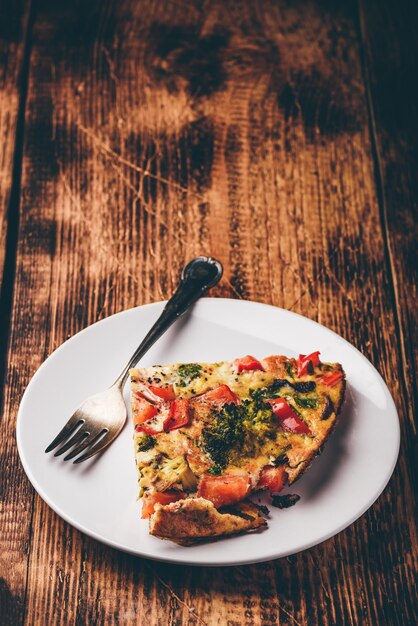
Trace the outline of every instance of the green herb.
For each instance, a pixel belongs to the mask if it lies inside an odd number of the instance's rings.
[[[258,407],[256,408],[261,408],[266,406],[264,400],[272,396],[268,392],[267,388],[260,388],[251,390],[250,391],[250,396],[251,400],[244,401],[248,406],[252,402]]]
[[[291,388],[292,387],[292,383],[291,383],[285,379],[275,379],[272,383],[265,388],[270,397],[274,395],[280,394],[279,393],[282,388],[282,387],[286,386]]]
[[[139,452],[143,452],[153,448],[156,444],[156,440],[148,434],[144,434],[140,440],[138,442],[138,450]]]
[[[264,400],[273,398],[277,397],[281,395],[280,391],[282,387],[288,385],[292,386],[289,382],[283,379],[279,379],[273,381],[269,386],[256,389],[250,390],[250,396],[252,401],[254,402],[258,409],[265,408]]]
[[[309,408],[313,409],[317,408],[318,403],[318,399],[317,397],[313,397],[307,398],[301,397],[294,395],[294,399],[297,405],[302,408]]]
[[[287,375],[291,378],[294,379],[294,370],[293,366],[291,362],[286,362],[285,367]]]
[[[299,381],[301,382],[296,382],[292,385],[295,391],[301,393],[308,393],[314,391],[316,388],[316,383],[313,381]]]
[[[207,473],[212,474],[210,475],[218,476],[222,474],[222,469],[219,465],[215,465],[213,466],[207,470]]]
[[[180,365],[177,369],[178,380],[178,384],[180,387],[184,387],[188,386],[191,382],[193,380],[200,376],[202,368],[199,364],[195,363],[191,363],[189,364],[184,364]]]

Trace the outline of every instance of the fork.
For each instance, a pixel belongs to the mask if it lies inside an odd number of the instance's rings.
[[[130,359],[112,386],[103,392],[94,395],[85,400],[70,418],[62,429],[47,447],[44,453],[48,453],[63,443],[53,456],[59,456],[72,449],[64,458],[64,461],[73,460],[76,465],[101,452],[111,444],[121,431],[127,419],[127,410],[123,397],[123,389],[130,370],[182,314],[221,279],[223,271],[221,263],[210,257],[202,257],[193,258],[184,269],[177,289],[165,306],[161,314]]]

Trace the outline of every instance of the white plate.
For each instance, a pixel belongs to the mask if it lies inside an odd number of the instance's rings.
[[[35,489],[55,512],[84,533],[115,548],[157,560],[200,565],[234,565],[264,561],[292,554],[320,543],[348,526],[370,507],[385,487],[393,471],[398,455],[400,434],[397,412],[391,396],[382,378],[366,358],[344,339],[317,323],[291,312],[254,302],[207,298],[199,301],[187,318],[180,321],[161,339],[141,362],[144,366],[182,361],[218,361],[248,354],[260,357],[278,353],[290,356],[320,350],[323,361],[341,361],[347,373],[348,386],[345,405],[337,428],[322,454],[302,479],[288,490],[302,496],[296,506],[286,510],[272,508],[268,529],[260,533],[244,535],[194,547],[183,547],[148,536],[148,523],[140,518],[140,504],[137,500],[137,481],[132,442],[132,425],[128,423],[119,437],[104,454],[80,465],[70,464],[43,451],[82,400],[110,384],[162,310],[164,303],[160,302],[118,313],[89,327],[66,342],[51,355],[35,374],[22,399],[17,422],[17,442],[22,464]],[[128,384],[125,389],[126,403],[130,402]]]

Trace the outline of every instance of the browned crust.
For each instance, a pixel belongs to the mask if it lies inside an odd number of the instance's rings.
[[[183,499],[167,505],[155,505],[155,511],[149,520],[150,534],[163,539],[168,539],[182,545],[192,545],[212,538],[232,535],[258,529],[267,526],[266,520],[260,516],[258,507],[250,502],[241,503],[223,513],[217,510],[211,501],[201,498]]]
[[[296,363],[295,359],[289,358],[283,355],[271,355],[261,360],[261,364],[266,372],[272,372],[276,373],[278,377],[282,377],[282,378],[286,376],[286,364],[289,363],[295,364]]]
[[[316,447],[312,449],[312,450],[308,457],[297,466],[297,468],[286,468],[286,472],[288,473],[288,483],[290,485],[300,478],[305,471],[309,468],[313,461],[321,452],[323,447],[333,432],[336,426],[339,421],[339,417],[344,401],[346,386],[345,374],[343,370],[343,376],[341,392],[339,399],[338,407],[335,407],[335,414],[336,416],[334,422],[327,432],[324,438],[318,442]],[[290,469],[292,473],[289,473]]]

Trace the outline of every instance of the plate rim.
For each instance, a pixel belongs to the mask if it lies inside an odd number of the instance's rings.
[[[307,541],[298,548],[265,557],[246,559],[234,559],[234,562],[194,560],[179,558],[173,555],[156,555],[151,552],[131,549],[96,532],[89,529],[61,509],[43,489],[33,474],[27,461],[21,439],[21,430],[20,425],[27,392],[33,387],[39,374],[63,349],[77,337],[87,332],[94,326],[101,324],[114,317],[124,315],[139,309],[160,308],[166,304],[167,300],[152,302],[125,309],[96,321],[77,332],[60,344],[40,365],[31,378],[20,400],[15,429],[17,448],[20,460],[26,475],[34,489],[41,498],[59,517],[82,533],[94,540],[122,552],[154,561],[199,567],[231,567],[272,561],[302,552],[312,547],[319,545],[342,532],[361,517],[368,509],[372,507],[383,492],[391,478],[399,458],[401,434],[399,415],[395,402],[389,389],[381,374],[365,355],[346,339],[326,326],[299,313],[259,301],[243,299],[219,297],[204,297],[197,301],[215,301],[219,303],[236,303],[265,308],[280,312],[293,317],[299,318],[323,329],[345,343],[360,356],[366,365],[375,372],[389,402],[388,410],[392,410],[397,419],[393,421],[396,428],[396,451],[389,471],[385,472],[385,477],[381,480],[378,488],[368,502],[342,524],[323,535],[318,539]]]

